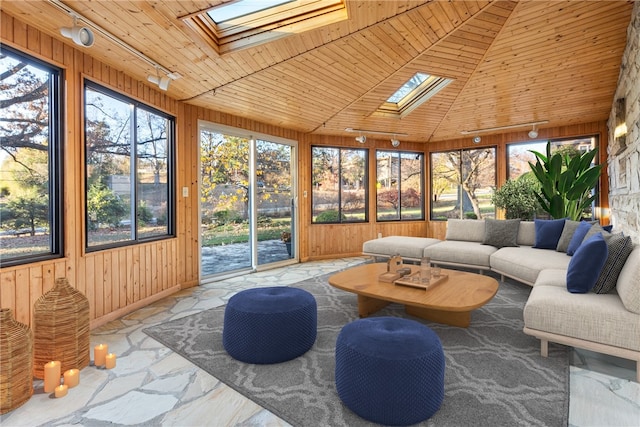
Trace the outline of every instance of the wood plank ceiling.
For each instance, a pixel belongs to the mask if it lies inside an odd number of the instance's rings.
[[[632,9],[631,1],[399,1],[346,0],[349,19],[259,45],[219,55],[179,18],[221,3],[217,0],[63,1],[65,5],[183,78],[171,82],[168,94],[185,102],[275,125],[316,134],[345,135],[345,127],[408,134],[399,140],[425,142],[459,138],[461,131],[548,120],[547,126],[559,126],[607,119],[611,108]],[[417,71],[455,79],[445,89],[402,119],[373,115],[385,100]],[[70,17],[46,0],[2,1],[2,10],[57,38],[73,43],[60,35],[59,28],[73,24]],[[148,75],[156,73],[153,67],[98,33],[94,46],[85,50],[92,56],[145,82]]]

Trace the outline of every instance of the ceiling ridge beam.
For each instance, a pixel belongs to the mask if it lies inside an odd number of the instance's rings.
[[[463,86],[450,104],[449,107],[437,124],[427,139],[428,143],[435,133],[440,127],[444,118],[448,117],[454,105],[459,97],[464,91],[466,87],[472,79],[478,68],[483,62],[491,48],[500,35],[508,25],[514,14],[514,12],[518,6],[518,2],[514,0],[502,2],[505,3],[510,3],[514,4],[510,14],[504,21],[498,33],[493,38],[491,43],[482,56],[477,62]]]

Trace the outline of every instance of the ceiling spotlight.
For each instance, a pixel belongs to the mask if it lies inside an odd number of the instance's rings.
[[[155,75],[157,76],[151,75],[148,76],[148,81],[157,85],[160,89],[164,91],[168,90],[169,85],[171,81],[171,80],[168,76],[162,77],[160,76],[159,71],[157,68],[157,73],[159,74]]]
[[[473,143],[476,144],[480,143],[481,141],[481,137],[479,136],[475,136],[473,139]]]
[[[538,137],[538,135],[537,126],[534,124],[531,131],[528,132],[528,134],[529,138],[534,139]]]
[[[74,22],[73,27],[64,27],[60,29],[61,34],[65,37],[70,38],[78,45],[85,47],[91,47],[94,43],[95,38],[93,33],[91,29],[87,27],[83,27],[77,26],[77,20],[74,16]]]
[[[366,142],[366,136],[362,135],[361,135],[357,137],[356,136],[355,140],[360,143],[363,144]]]
[[[395,137],[390,140],[393,147],[398,147],[400,145],[400,141],[396,138]]]

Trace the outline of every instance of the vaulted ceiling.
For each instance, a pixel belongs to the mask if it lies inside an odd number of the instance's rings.
[[[317,134],[346,135],[345,127],[403,134],[401,140],[424,142],[460,138],[462,131],[549,120],[545,126],[560,126],[608,119],[612,104],[632,8],[631,1],[436,1],[346,0],[348,19],[228,53],[219,54],[181,18],[223,2],[216,0],[81,1],[3,0],[2,10],[54,37],[72,43],[60,35],[60,27],[72,25],[71,17],[53,3],[62,4],[80,15],[79,25],[93,26],[97,38],[92,48],[80,48],[95,58],[146,82],[148,75],[157,73],[153,66],[96,30],[97,26],[182,78],[171,82],[167,94],[184,102],[303,132]],[[402,119],[373,114],[385,100],[417,71],[453,79],[451,84]]]

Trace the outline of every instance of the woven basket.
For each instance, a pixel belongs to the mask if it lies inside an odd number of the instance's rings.
[[[71,286],[66,278],[59,278],[52,289],[40,297],[34,304],[34,377],[39,378],[44,378],[44,365],[50,361],[56,360],[61,362],[61,372],[71,369],[80,369],[89,365],[90,357],[90,337],[89,304],[88,299],[80,292]]]
[[[33,395],[33,381],[32,377],[33,363],[33,335],[31,329],[26,325],[15,320],[11,309],[3,308],[0,312],[0,415],[8,412],[24,404]]]

